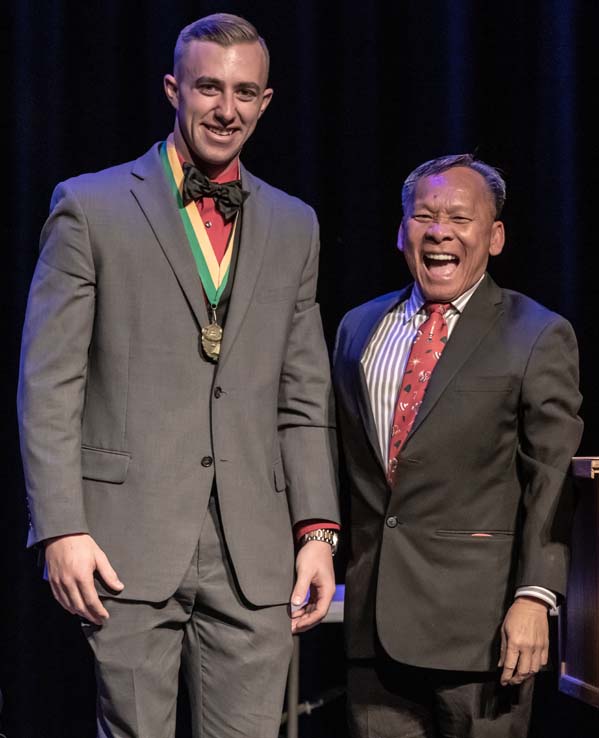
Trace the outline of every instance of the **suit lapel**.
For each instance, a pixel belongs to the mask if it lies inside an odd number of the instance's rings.
[[[266,196],[261,181],[254,177],[241,165],[241,177],[243,189],[248,190],[250,194],[243,207],[240,242],[238,258],[227,316],[219,362],[221,368],[226,360],[234,343],[251,301],[256,283],[261,270],[271,227],[273,202]]]
[[[491,329],[503,311],[501,291],[487,274],[485,278],[469,300],[452,333],[450,338],[433,372],[421,406],[405,445],[409,444],[409,439],[416,433],[451,381]]]
[[[365,375],[361,361],[363,355],[376,329],[386,314],[396,305],[408,296],[411,288],[407,288],[399,292],[388,294],[372,302],[362,317],[360,323],[354,332],[352,341],[349,349],[350,359],[353,375],[351,379],[354,394],[357,399],[358,408],[365,432],[373,452],[383,470],[385,466],[382,456]]]
[[[200,326],[205,326],[208,322],[208,317],[203,290],[188,240],[172,193],[167,182],[160,158],[157,144],[134,163],[132,170],[133,180],[131,191],[141,208],[153,231]]]

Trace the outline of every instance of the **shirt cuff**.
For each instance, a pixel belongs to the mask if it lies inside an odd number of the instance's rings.
[[[318,529],[327,529],[339,531],[340,529],[340,525],[331,521],[325,520],[304,520],[295,524],[294,529],[294,537],[297,544],[299,542],[303,535]]]
[[[553,610],[557,609],[557,598],[555,593],[543,587],[531,585],[522,586],[517,589],[515,594],[515,598],[523,596],[529,596],[541,600]]]

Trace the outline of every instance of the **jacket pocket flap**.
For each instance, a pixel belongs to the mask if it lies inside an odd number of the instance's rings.
[[[131,457],[128,453],[82,446],[81,456],[82,470],[82,477],[88,479],[118,484],[122,484],[126,477]]]
[[[471,539],[498,539],[502,540],[507,539],[513,539],[515,534],[514,531],[506,530],[480,530],[474,529],[470,530],[438,529],[434,531],[436,537],[448,538]]]

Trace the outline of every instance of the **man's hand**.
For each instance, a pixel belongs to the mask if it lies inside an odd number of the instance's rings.
[[[503,686],[519,684],[537,673],[541,667],[547,663],[549,643],[547,607],[543,602],[527,596],[523,596],[515,599],[504,619],[501,631],[501,653],[498,666],[503,668],[500,681]]]
[[[335,591],[335,580],[332,559],[331,547],[327,542],[319,541],[309,541],[302,546],[296,557],[296,566],[297,580],[291,596],[291,625],[292,633],[298,633],[306,631],[322,620],[326,614]],[[308,601],[304,604],[309,589],[310,595]]]
[[[49,581],[55,599],[69,612],[80,616],[99,626],[110,616],[98,597],[94,584],[94,574],[96,570],[108,588],[118,592],[122,591],[124,587],[105,554],[89,535],[82,533],[51,538],[45,541],[45,556]]]

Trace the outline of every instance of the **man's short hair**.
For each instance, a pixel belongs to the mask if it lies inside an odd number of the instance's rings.
[[[472,154],[459,154],[440,157],[428,161],[420,165],[409,174],[402,187],[402,204],[404,215],[407,215],[413,205],[415,189],[419,180],[426,177],[435,175],[456,167],[464,167],[472,169],[477,172],[484,178],[494,203],[495,211],[495,219],[498,219],[502,211],[506,197],[506,184],[499,170],[479,160],[476,160]]]
[[[174,72],[177,73],[177,68],[184,51],[185,46],[194,40],[210,41],[225,47],[240,43],[247,43],[258,42],[264,51],[266,62],[267,80],[270,60],[269,52],[265,42],[251,23],[245,19],[235,15],[226,13],[216,13],[204,17],[190,24],[182,29],[177,39],[174,52]]]

